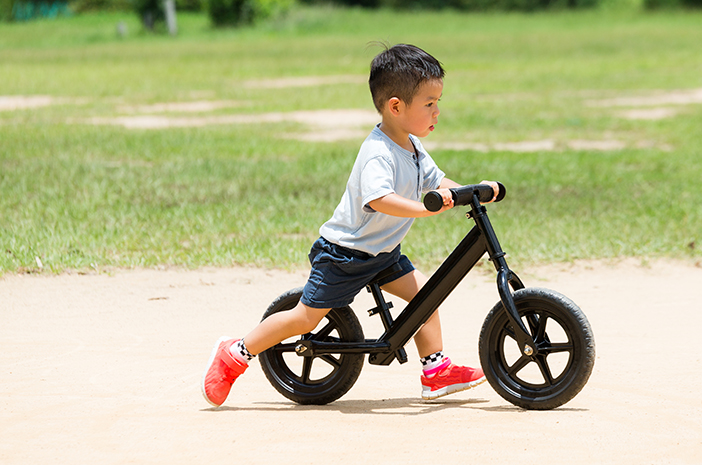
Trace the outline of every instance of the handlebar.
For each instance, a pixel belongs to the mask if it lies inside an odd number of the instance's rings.
[[[469,204],[472,200],[473,196],[477,195],[480,202],[490,202],[494,196],[493,188],[489,185],[485,184],[477,184],[473,185],[467,185],[449,189],[453,196],[454,206],[460,206]],[[440,194],[434,190],[425,195],[423,202],[426,209],[432,212],[439,211],[443,206],[443,200]],[[499,192],[494,202],[499,202],[505,197],[506,189],[504,185],[498,182]]]

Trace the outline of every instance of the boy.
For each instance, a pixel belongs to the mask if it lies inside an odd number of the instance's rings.
[[[423,148],[418,138],[426,136],[434,130],[439,115],[438,102],[442,94],[444,70],[435,58],[415,46],[400,44],[383,51],[372,60],[369,84],[374,103],[382,119],[361,146],[344,194],[331,219],[320,228],[320,237],[314,244],[309,256],[312,269],[300,301],[292,310],[276,313],[267,318],[241,340],[222,338],[217,341],[203,378],[202,391],[206,400],[215,407],[225,401],[236,378],[245,371],[254,356],[288,338],[312,331],[331,308],[347,306],[376,274],[397,262],[403,270],[382,286],[383,290],[406,301],[411,300],[428,280],[400,251],[400,244],[415,218],[434,215],[454,207],[449,188],[460,186],[446,177]],[[420,377],[423,398],[431,399],[474,387],[485,381],[482,369],[454,365],[443,353],[441,326],[437,310],[413,337],[424,369]],[[445,202],[440,212],[428,212],[420,201],[422,193],[437,189]],[[497,184],[483,181],[493,186],[496,197],[499,190]]]

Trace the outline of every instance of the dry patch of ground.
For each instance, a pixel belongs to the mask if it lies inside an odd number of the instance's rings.
[[[157,115],[143,115],[108,117],[97,117],[88,119],[87,123],[99,125],[118,125],[130,129],[158,129],[178,127],[201,127],[215,125],[251,124],[293,122],[307,125],[311,127],[311,132],[317,131],[351,131],[359,127],[371,127],[380,120],[376,111],[347,109],[349,110],[339,109],[337,110],[318,110],[253,114],[198,116],[189,117]],[[302,138],[306,137],[303,133]]]
[[[277,89],[303,87],[314,87],[324,85],[351,84],[362,84],[367,82],[367,77],[363,75],[336,75],[334,76],[311,76],[293,77],[270,79],[260,79],[245,81],[243,87],[262,89]]]
[[[58,98],[50,96],[35,95],[33,96],[4,96],[0,95],[0,111],[11,111],[44,107],[55,104],[70,102],[70,100],[62,98]]]
[[[493,151],[523,153],[534,152],[575,150],[582,151],[618,151],[629,147],[640,148],[656,148],[660,150],[671,151],[672,147],[666,144],[659,144],[652,141],[639,141],[634,144],[630,144],[624,141],[611,139],[597,140],[588,140],[582,139],[559,141],[552,139],[543,140],[487,143],[462,141],[445,142],[437,141],[424,141],[425,148],[432,150],[437,149],[462,151],[467,150],[489,153]]]
[[[680,107],[695,104],[702,104],[702,89],[691,89],[689,90],[667,91],[660,91],[638,96],[626,96],[604,99],[585,101],[586,105],[596,107],[616,108],[621,107],[633,107],[628,110],[619,111],[615,114],[623,118],[637,120],[657,120],[672,117],[678,115],[681,111]],[[677,108],[670,107],[677,106]]]
[[[591,100],[585,103],[591,106],[613,107],[630,106],[632,107],[674,105],[702,104],[702,89],[697,89],[670,91],[661,91],[653,92],[647,95],[631,96],[627,96],[596,100]]]
[[[209,112],[225,108],[241,107],[243,102],[223,100],[217,101],[203,100],[198,101],[182,102],[174,102],[160,103],[148,105],[132,106],[122,106],[117,109],[121,112],[149,114],[147,113],[202,113]]]
[[[204,127],[214,125],[232,125],[294,122],[302,125],[302,130],[294,133],[282,133],[279,137],[316,142],[330,142],[342,140],[363,138],[380,119],[376,111],[355,109],[313,110],[251,114],[206,114],[214,111],[240,107],[247,103],[231,100],[201,100],[157,103],[147,105],[117,106],[117,111],[128,115],[72,119],[72,123],[121,126],[128,129],[157,129],[188,127]],[[611,137],[600,139],[587,139],[565,140],[548,139],[496,142],[490,143],[479,141],[427,141],[427,149],[468,150],[484,152],[503,151],[520,153],[529,152],[577,150],[604,151],[614,151],[632,147],[637,148],[656,148],[662,150],[673,150],[668,144],[651,141],[630,142]],[[583,100],[585,106],[611,109],[615,116],[628,119],[654,120],[677,116],[685,105],[702,104],[702,88],[689,90],[659,91],[637,96],[621,96]],[[359,75],[338,75],[334,76],[308,76],[245,81],[242,85],[248,88],[273,89],[364,83],[366,78]],[[83,104],[85,99],[45,96],[0,96],[0,111],[11,111],[44,107],[57,104]]]

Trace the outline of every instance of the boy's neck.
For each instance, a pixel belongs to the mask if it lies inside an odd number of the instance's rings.
[[[409,137],[409,133],[383,121],[378,128],[394,142],[401,147],[408,151],[413,152],[415,151],[415,148],[411,141]]]

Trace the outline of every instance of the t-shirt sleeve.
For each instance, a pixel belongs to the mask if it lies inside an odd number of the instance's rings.
[[[374,200],[395,192],[394,185],[394,171],[390,162],[382,157],[374,157],[366,163],[361,172],[360,181],[363,210],[366,212],[376,212],[368,204]]]

